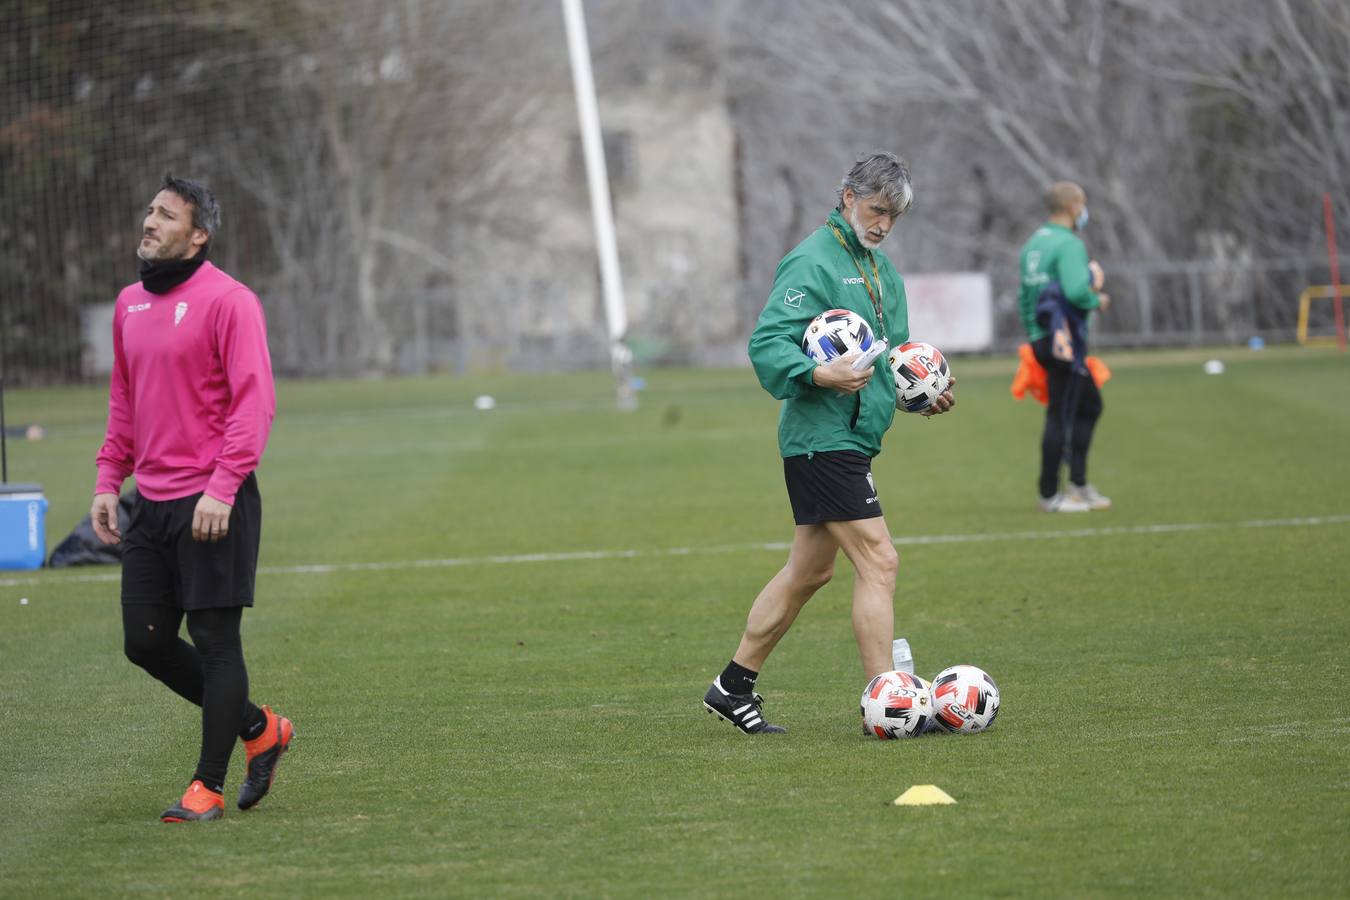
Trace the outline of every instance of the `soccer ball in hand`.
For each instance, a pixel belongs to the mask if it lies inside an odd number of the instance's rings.
[[[873,345],[874,338],[871,328],[863,318],[852,311],[841,309],[833,309],[818,315],[808,325],[802,340],[802,348],[816,362],[824,364],[848,353],[866,351]]]
[[[888,351],[888,360],[895,377],[897,396],[896,409],[917,413],[927,409],[939,395],[948,389],[951,379],[949,367],[942,353],[932,345],[922,342],[908,342]]]
[[[990,676],[980,668],[970,665],[956,665],[944,669],[932,681],[932,698],[935,720],[941,728],[954,733],[971,733],[985,730],[992,726],[1000,706],[999,690]]]
[[[885,740],[916,736],[924,731],[932,716],[933,706],[928,683],[913,674],[889,670],[876,676],[867,685],[861,697],[861,711],[864,733]]]

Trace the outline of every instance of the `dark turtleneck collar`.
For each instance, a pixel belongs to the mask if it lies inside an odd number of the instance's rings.
[[[144,260],[140,260],[140,279],[145,289],[154,294],[165,294],[185,282],[194,275],[201,265],[207,261],[207,247],[203,247],[194,257],[151,262]]]

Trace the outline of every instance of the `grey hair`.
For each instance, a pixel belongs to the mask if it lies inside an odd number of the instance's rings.
[[[906,162],[895,154],[883,151],[867,154],[859,158],[842,181],[836,193],[841,205],[844,191],[850,188],[859,198],[868,198],[878,194],[883,195],[897,216],[905,213],[913,203],[913,191],[908,168]]]
[[[193,179],[176,177],[166,171],[159,190],[169,190],[192,205],[193,226],[206,232],[208,236],[208,244],[214,237],[221,224],[221,212],[220,207],[214,195],[203,182]]]

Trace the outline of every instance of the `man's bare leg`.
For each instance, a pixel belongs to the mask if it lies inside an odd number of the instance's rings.
[[[824,525],[797,526],[788,561],[760,592],[752,606],[740,644],[734,657],[709,688],[704,698],[704,707],[746,734],[769,734],[786,732],[783,727],[765,722],[754,688],[760,669],[778,642],[788,630],[804,605],[831,577],[838,546]]]
[[[866,519],[825,523],[825,527],[844,552],[856,571],[853,599],[852,620],[866,679],[892,668],[892,645],[894,634],[894,596],[898,567],[898,555],[883,516]]]
[[[804,605],[832,577],[838,544],[825,525],[797,525],[787,564],[765,585],[755,600],[749,613],[746,628],[733,660],[747,669],[758,672],[779,641],[788,630]]]

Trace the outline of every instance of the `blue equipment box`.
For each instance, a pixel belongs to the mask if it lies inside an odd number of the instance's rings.
[[[40,484],[6,483],[0,485],[0,569],[36,569],[43,566],[45,559],[45,513],[49,505],[42,493]]]

